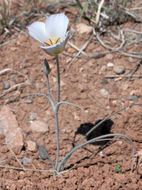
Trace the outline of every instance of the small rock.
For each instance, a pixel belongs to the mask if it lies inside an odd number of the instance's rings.
[[[33,121],[37,119],[38,115],[37,113],[31,113],[29,117],[30,121]]]
[[[80,121],[80,117],[75,113],[77,112],[73,112],[74,119]]]
[[[37,148],[36,143],[30,140],[29,140],[27,141],[26,142],[27,146],[27,150],[34,152],[36,152]]]
[[[56,77],[52,77],[54,83],[58,82],[57,81]]]
[[[102,84],[108,84],[108,82],[105,77],[103,78],[102,79]]]
[[[77,25],[77,32],[80,34],[90,34],[92,32],[93,28],[92,27],[87,25],[88,24],[80,23]]]
[[[103,88],[101,89],[100,90],[101,95],[105,96],[103,97],[108,97],[109,94],[107,90]]]
[[[75,53],[75,49],[74,49],[70,47],[67,49],[68,53]]]
[[[22,45],[26,40],[26,36],[25,35],[21,35],[17,40],[17,45]]]
[[[6,79],[5,81],[4,79],[3,84],[4,89],[6,89],[10,88],[10,85],[8,81]]]
[[[13,46],[9,49],[14,52],[15,51],[17,50],[17,47],[13,47]]]
[[[61,79],[61,84],[60,82],[61,87],[65,86],[66,85]]]
[[[129,96],[128,100],[129,99],[131,101],[136,102],[134,103],[138,102],[138,100],[137,96]]]
[[[82,94],[84,92],[87,90],[87,86],[84,85],[79,83],[78,86],[78,88]]]
[[[102,151],[101,150],[99,154],[101,158],[104,158],[104,155]]]
[[[117,104],[117,100],[113,100],[112,103],[115,107]]]
[[[113,59],[113,55],[111,54],[107,54],[105,57],[106,59],[111,60]]]
[[[49,131],[49,129],[47,123],[44,122],[39,120],[34,120],[36,121],[31,121],[31,125],[30,126],[31,130],[37,132],[41,133],[45,133]]]
[[[69,134],[74,130],[72,128],[66,129],[68,128],[63,128],[62,131],[64,133],[69,133]]]
[[[111,68],[109,67],[114,67],[114,64],[110,62],[107,63],[107,67]]]
[[[131,97],[132,96],[142,97],[142,93],[140,88],[136,90],[132,90],[130,93]]]
[[[118,74],[123,74],[125,71],[125,67],[120,65],[116,66],[114,66],[113,70],[116,74],[120,75]]]
[[[8,144],[12,149],[15,153],[16,154],[20,154],[22,148],[24,143],[23,140],[23,135],[20,128],[18,127],[18,123],[16,119],[16,117],[12,112],[9,107],[9,106],[4,105],[1,110],[0,113],[0,133],[4,135],[5,136],[5,140],[6,144]]]
[[[9,150],[7,146],[3,146],[2,148],[1,146],[1,153],[7,153]]]
[[[107,69],[106,65],[103,65],[99,71],[98,75],[99,74],[104,74],[104,73]]]
[[[133,96],[137,94],[137,90],[133,90],[130,92],[130,96]]]
[[[31,162],[32,162],[32,159],[30,158],[24,157],[23,160],[23,165],[26,166]]]
[[[128,61],[131,63],[134,63],[138,60],[136,58],[128,57]]]
[[[31,104],[33,101],[33,97],[32,96],[28,96],[27,99],[26,98],[24,102],[28,104]]]

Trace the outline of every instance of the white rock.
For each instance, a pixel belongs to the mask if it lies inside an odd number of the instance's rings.
[[[37,119],[38,115],[37,113],[31,113],[29,117],[30,121],[33,121]]]
[[[117,65],[119,66],[114,66],[113,71],[117,74],[123,74],[125,71],[125,67],[121,65]]]
[[[27,146],[27,150],[34,152],[38,149],[37,148],[36,143],[30,140],[29,140],[27,141],[26,142]]]
[[[24,157],[23,160],[23,165],[26,166],[33,161],[32,160],[31,158]]]
[[[49,131],[49,129],[47,123],[44,122],[39,120],[33,120],[35,121],[31,121],[30,129],[33,131],[41,133],[45,133]]]
[[[113,67],[115,65],[113,63],[109,62],[107,63],[107,67]]]
[[[101,95],[105,96],[103,97],[108,97],[109,94],[107,90],[103,88],[101,89],[100,90]]]
[[[106,59],[111,60],[113,59],[113,55],[111,54],[107,54],[105,57]]]
[[[90,34],[92,32],[93,28],[92,27],[87,25],[88,24],[80,23],[77,25],[77,32],[80,34]]]

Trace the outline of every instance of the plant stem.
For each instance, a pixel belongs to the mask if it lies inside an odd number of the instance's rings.
[[[57,103],[60,102],[60,69],[59,62],[58,55],[56,55],[56,59],[57,69],[57,73],[58,83],[57,96]]]
[[[47,83],[48,93],[50,100],[51,98],[50,85],[48,76],[46,76]]]
[[[58,120],[58,110],[55,114],[56,126],[56,137],[57,145],[57,149],[56,162],[55,168],[57,168],[59,159],[59,152],[60,148],[59,143],[59,133]]]
[[[55,168],[57,168],[59,159],[59,152],[60,148],[59,143],[59,133],[58,118],[58,110],[59,109],[55,110],[55,114],[56,124],[56,132],[57,146],[57,150],[56,163]],[[58,80],[57,95],[57,105],[60,101],[60,67],[59,62],[58,55],[56,55],[56,59],[57,69],[57,76]]]
[[[83,7],[80,1],[81,0],[76,0],[77,5],[82,9],[83,9]]]

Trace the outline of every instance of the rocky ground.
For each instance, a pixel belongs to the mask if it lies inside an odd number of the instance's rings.
[[[64,172],[58,174],[58,176],[53,175],[53,171],[48,159],[44,160],[39,157],[39,147],[30,137],[34,138],[39,144],[45,147],[53,160],[56,160],[56,145],[55,122],[54,115],[49,103],[44,97],[34,96],[30,96],[31,93],[47,93],[46,78],[43,72],[43,64],[45,57],[48,61],[51,68],[50,79],[51,91],[56,99],[57,79],[55,58],[48,55],[39,47],[39,43],[30,37],[26,28],[20,29],[13,28],[10,32],[1,34],[0,55],[0,143],[0,189],[8,189],[12,190],[21,189],[31,189],[35,190],[40,189],[60,189],[109,190],[142,190],[142,165],[141,161],[142,157],[142,105],[142,70],[141,55],[129,56],[134,52],[141,52],[142,48],[142,43],[128,44],[129,39],[142,40],[136,38],[135,33],[128,34],[125,30],[129,29],[139,31],[142,35],[142,24],[132,20],[128,20],[118,26],[123,30],[125,39],[119,38],[116,45],[115,39],[108,32],[101,36],[101,40],[110,42],[109,46],[116,48],[122,46],[124,47],[119,51],[112,51],[100,43],[98,36],[93,33],[92,24],[85,19],[78,20],[77,13],[74,9],[66,7],[53,12],[64,12],[70,18],[70,25],[75,31],[73,37],[69,40],[64,52],[59,55],[61,75],[61,100],[71,102],[81,106],[84,112],[77,108],[66,105],[61,106],[59,113],[60,143],[60,160],[73,148],[73,144],[79,140],[84,132],[82,128],[86,130],[92,126],[99,120],[101,120],[110,115],[107,121],[97,130],[91,135],[94,137],[109,133],[120,133],[127,136],[132,139],[136,150],[134,164],[134,169],[131,173],[132,157],[132,148],[130,142],[122,138],[115,138],[108,144],[104,147],[104,143],[96,143],[88,145],[84,148],[77,150],[68,161]],[[115,33],[116,37],[120,37],[117,32],[117,26],[112,26],[106,29]],[[20,8],[16,2],[13,7],[13,12],[20,11]],[[29,22],[29,24],[36,20],[34,17]],[[78,53],[83,46],[85,47],[81,53]]]

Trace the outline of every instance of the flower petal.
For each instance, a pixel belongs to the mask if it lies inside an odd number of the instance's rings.
[[[47,52],[45,53],[49,53],[47,54],[54,56],[62,52],[63,51],[68,39],[68,32],[66,36],[67,37],[63,38],[65,39],[60,42],[54,45],[50,46],[46,47],[48,46],[39,46]]]
[[[33,23],[29,26],[27,27],[29,31],[29,34],[35,39],[42,43],[46,42],[49,38],[48,37],[45,27],[45,23],[41,22],[35,22]]]
[[[66,34],[69,21],[68,17],[64,15],[66,14],[62,13],[59,13],[61,14],[55,14],[48,17],[47,17],[45,25],[46,30],[49,37],[50,38],[61,38],[62,40],[64,39]]]

